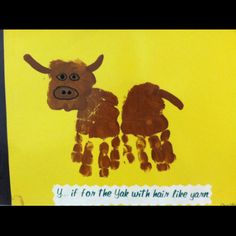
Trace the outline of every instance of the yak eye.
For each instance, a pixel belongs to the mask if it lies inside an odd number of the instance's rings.
[[[80,78],[78,74],[74,73],[73,72],[70,76],[70,79],[74,81],[81,79]]]
[[[56,76],[59,80],[63,80],[62,81],[67,79],[67,75],[64,73],[62,73]]]

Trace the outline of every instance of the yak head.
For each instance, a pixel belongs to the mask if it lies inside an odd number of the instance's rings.
[[[87,98],[90,94],[92,90],[93,85],[96,83],[96,79],[93,73],[96,70],[101,66],[103,59],[103,55],[100,55],[94,63],[87,65],[79,60],[66,62],[61,60],[54,60],[50,62],[49,67],[45,67],[38,62],[30,55],[24,55],[24,59],[30,66],[36,70],[41,73],[48,74],[49,78],[49,82],[47,103],[51,109],[58,110],[63,109],[67,111],[76,110],[82,110],[86,109],[87,105]]]

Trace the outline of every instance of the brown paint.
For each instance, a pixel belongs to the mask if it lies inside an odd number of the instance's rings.
[[[168,127],[168,122],[162,112],[165,107],[165,105],[161,95],[159,91],[159,86],[149,83],[144,84],[136,85],[132,87],[128,94],[127,98],[124,103],[122,110],[122,120],[121,129],[124,134],[129,134],[145,136],[150,136],[163,131]]]
[[[102,177],[108,177],[109,173],[109,170],[105,168],[101,169],[99,172],[99,176]]]
[[[117,97],[111,93],[100,89],[93,89],[90,95],[87,99],[87,109],[82,111],[78,111],[76,129],[79,133],[87,135],[91,138],[99,138],[104,139],[110,137],[114,137],[118,135],[120,130],[119,125],[117,121],[119,114],[119,110],[115,106],[118,104]]]
[[[94,147],[92,143],[93,142],[87,142],[85,146],[83,155],[82,160],[82,164],[80,168],[80,173],[84,176],[91,176],[92,174],[92,168],[91,166],[93,162],[93,158],[92,151]]]
[[[91,166],[86,165],[82,164],[79,171],[83,176],[87,177],[92,175],[92,170]]]
[[[83,154],[82,153],[72,152],[71,157],[73,162],[78,162],[78,163],[82,162]]]
[[[83,148],[82,143],[83,139],[82,141],[82,137],[81,135],[77,133],[75,139],[76,143],[73,148],[73,153],[72,151],[71,157],[73,162],[80,162],[78,163],[82,162],[83,156],[83,152],[82,154]]]
[[[162,145],[161,144],[159,137],[156,135],[152,135],[154,136],[150,136],[148,140],[151,147],[152,148],[158,148]]]
[[[169,141],[165,141],[162,145],[162,150],[166,163],[172,163],[176,158],[175,154],[173,153],[173,149],[172,145]]]
[[[96,83],[96,80],[94,74],[88,70],[86,65],[82,61],[72,62],[66,62],[59,60],[55,60],[50,63],[50,67],[51,71],[49,75],[50,80],[49,84],[48,93],[48,101],[47,99],[48,104],[51,109],[58,110],[63,109],[67,111],[76,110],[83,110],[87,108],[87,98],[90,94],[92,90],[92,86]],[[71,94],[71,98],[67,99],[67,97],[62,94],[61,95],[62,98],[60,98],[59,93],[67,89],[71,89],[72,93]],[[71,79],[71,74],[77,74],[79,77],[79,79],[75,81]],[[59,78],[61,74],[64,74],[64,80],[60,80]]]
[[[128,146],[128,136],[126,135],[122,135],[122,140],[124,144],[123,151],[123,156],[127,156],[126,157],[129,163],[133,163],[135,159],[135,158],[132,152],[132,148],[129,144]]]
[[[111,161],[110,166],[112,170],[117,170],[119,168],[120,164],[120,162],[118,161]]]
[[[82,163],[86,165],[91,165],[93,161],[93,154],[92,156],[93,144],[91,142],[87,142],[85,146],[85,147],[83,155]]]
[[[103,168],[108,169],[110,166],[110,160],[108,156],[106,155],[103,155],[99,156],[99,164],[100,168]]]
[[[173,153],[173,149],[172,144],[168,141],[170,136],[170,131],[168,130],[166,130],[162,132],[160,136],[162,142],[161,144],[160,140],[157,135],[156,135],[149,137],[149,141],[151,149],[151,154],[153,161],[157,163],[157,170],[162,171],[168,170],[170,168],[169,164],[173,163],[176,158],[175,154]]]
[[[126,139],[128,133],[138,137],[136,144],[139,160],[141,163],[140,168],[144,170],[151,169],[151,164],[148,160],[148,156],[145,151],[146,145],[145,137],[149,136],[148,140],[151,148],[151,156],[153,161],[157,163],[157,169],[161,171],[169,169],[169,164],[175,162],[173,161],[177,158],[173,152],[172,144],[168,141],[170,137],[170,132],[168,129],[168,121],[163,114],[163,111],[165,107],[164,99],[166,99],[178,108],[183,109],[184,105],[177,97],[170,93],[159,88],[159,86],[149,83],[142,84],[133,86],[129,92],[122,108],[122,120],[121,129]],[[160,138],[156,135],[161,132]]]
[[[113,161],[114,160],[118,161],[120,159],[120,155],[118,150],[114,149],[113,149],[110,154],[110,159]]]
[[[100,170],[99,175],[100,173],[100,177],[108,177],[109,173],[110,161],[109,156],[108,158],[109,147],[108,143],[104,142],[100,144],[99,149],[100,151],[98,159],[98,163]]]
[[[120,162],[119,163],[120,157],[119,148],[120,144],[120,140],[118,136],[114,138],[113,138],[111,142],[112,148],[113,146],[113,150],[111,150],[110,157],[110,165],[111,169],[115,170],[119,168]]]
[[[120,140],[118,136],[114,138],[113,138],[111,142],[113,148],[118,148],[120,145]]]
[[[162,132],[161,137],[161,141],[167,141],[170,137],[170,131],[168,130],[166,130]]]
[[[151,170],[152,168],[152,166],[150,162],[143,162],[140,164],[140,168],[144,171],[147,172]]]
[[[54,96],[56,99],[63,100],[69,100],[74,99],[79,96],[79,93],[73,88],[71,88],[67,86],[59,86],[61,87],[57,87],[54,91]]]
[[[92,72],[98,69],[101,65],[103,61],[104,57],[103,55],[100,55],[95,62],[88,66],[87,67],[88,70]]]
[[[130,164],[134,162],[135,161],[135,157],[133,153],[131,152],[127,152],[126,155],[127,159]]]
[[[128,136],[126,135],[122,135],[122,141],[126,144],[128,141]]]
[[[48,68],[43,66],[36,61],[31,55],[27,54],[24,55],[24,60],[33,68],[39,72],[42,73],[48,74],[52,71]]]
[[[107,154],[109,151],[109,147],[108,143],[104,142],[100,144],[99,148],[100,152],[104,153],[102,154]]]
[[[154,162],[163,162],[165,158],[161,149],[153,148],[151,151],[151,155]]]
[[[151,163],[148,160],[148,156],[146,152],[145,151],[146,145],[146,141],[144,137],[140,136],[138,136],[138,138],[136,142],[136,147],[138,151],[138,158],[140,162],[140,168],[146,172],[146,171],[150,171],[152,167]]]
[[[144,137],[140,136],[139,136],[136,142],[136,148],[140,150],[144,150],[146,147],[146,141]]]
[[[119,114],[119,110],[117,109],[118,99],[113,93],[93,87],[96,82],[96,78],[93,72],[101,66],[104,56],[100,55],[95,62],[88,65],[79,60],[66,62],[61,60],[57,60],[51,61],[49,67],[44,67],[30,55],[26,54],[24,59],[31,67],[40,72],[49,75],[48,97],[47,101],[50,108],[56,110],[64,109],[65,111],[78,110],[77,116],[75,144],[71,156],[73,162],[82,162],[79,172],[85,176],[93,175],[91,165],[93,161],[93,157],[92,153],[93,145],[91,142],[86,142],[83,153],[82,134],[87,135],[91,138],[96,138],[105,139],[110,137],[113,138],[111,142],[112,150],[108,158],[109,146],[105,141],[100,146],[100,151],[98,161],[100,170],[99,175],[106,178],[109,174],[109,168],[114,169],[119,168],[120,160],[119,148],[120,144],[120,140],[118,136],[120,131],[120,127],[117,121]],[[163,99],[167,100],[180,109],[183,109],[183,103],[174,95],[166,91],[151,83],[146,83],[133,86],[129,92],[122,109],[122,119],[121,130],[123,134],[121,138],[124,145],[123,154],[131,164],[135,159],[131,147],[128,143],[128,134],[134,135],[138,137],[136,144],[138,152],[138,158],[140,162],[140,168],[145,171],[151,170],[152,166],[145,151],[146,145],[145,137],[149,137],[148,139],[151,149],[151,155],[152,159],[156,164],[159,171],[169,170],[169,164],[176,159],[172,145],[169,140],[171,131],[167,130],[169,122],[163,114],[165,104]],[[157,133],[161,133],[159,138]]]
[[[77,143],[77,144],[74,145],[73,151],[76,152],[82,152],[82,146]]]
[[[160,171],[166,171],[170,168],[169,164],[163,163],[159,164],[157,164],[157,170]]]
[[[147,153],[142,150],[140,150],[138,157],[138,158],[141,163],[145,162],[148,162],[148,157]]]
[[[182,102],[175,96],[172,94],[166,91],[161,89],[159,92],[161,97],[168,100],[170,102],[181,110],[182,110],[184,106]]]

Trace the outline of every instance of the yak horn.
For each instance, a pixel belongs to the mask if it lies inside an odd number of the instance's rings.
[[[104,55],[100,55],[95,62],[88,66],[87,65],[88,70],[92,72],[98,69],[101,65],[103,61],[104,57]]]
[[[33,68],[38,71],[45,74],[49,74],[51,71],[50,69],[43,66],[36,61],[31,55],[27,54],[24,55],[24,60]]]

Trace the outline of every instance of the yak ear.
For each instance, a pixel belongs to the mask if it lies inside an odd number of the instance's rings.
[[[48,68],[43,66],[36,61],[30,54],[25,54],[24,56],[24,60],[33,68],[39,72],[46,74],[49,74],[51,71],[52,70]]]
[[[95,62],[91,64],[88,66],[87,65],[87,69],[91,72],[92,72],[98,69],[101,65],[103,61],[104,57],[104,55],[100,55]]]

